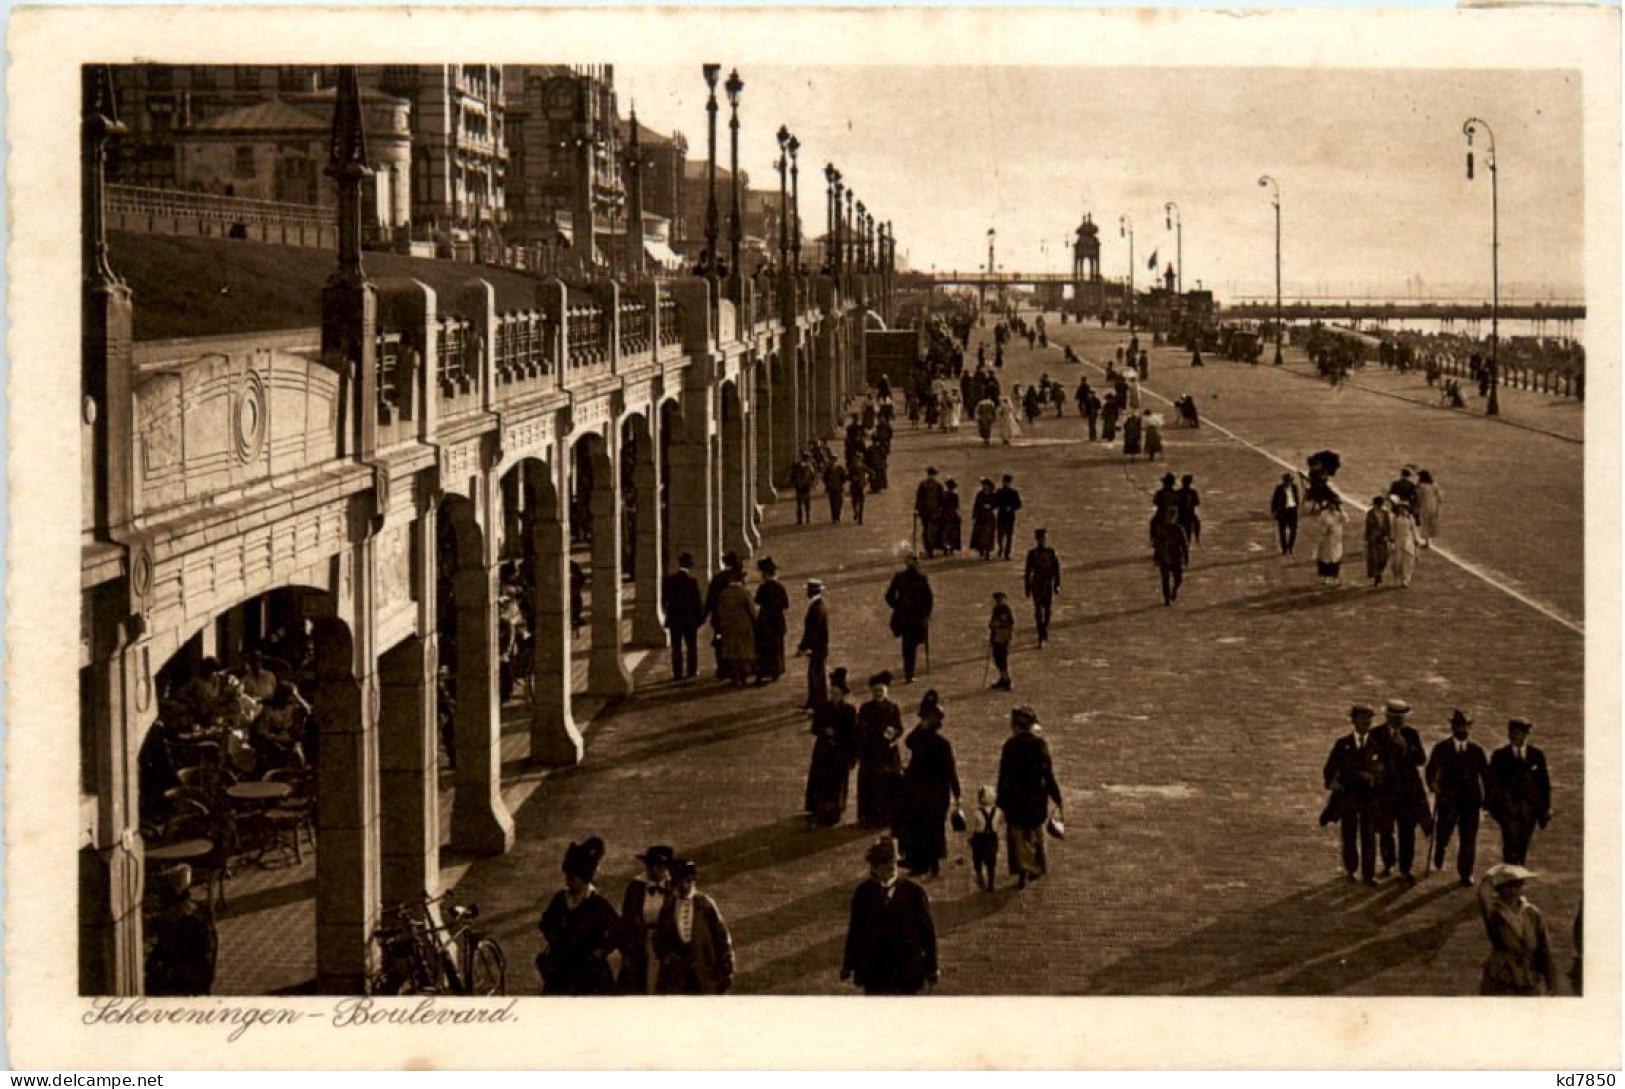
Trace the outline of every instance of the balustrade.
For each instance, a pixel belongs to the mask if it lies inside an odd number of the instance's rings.
[[[620,351],[622,355],[638,354],[650,351],[652,347],[649,307],[645,303],[638,301],[625,301],[620,304]]]
[[[535,311],[500,314],[496,328],[496,350],[495,371],[498,388],[550,376],[554,373],[552,339],[552,329],[543,313]]]
[[[603,309],[593,305],[571,306],[568,312],[567,375],[572,375],[584,369],[608,363],[608,350],[605,332],[605,315]]]
[[[661,347],[669,347],[681,344],[682,332],[677,302],[669,294],[667,288],[661,287],[659,301],[658,328]]]

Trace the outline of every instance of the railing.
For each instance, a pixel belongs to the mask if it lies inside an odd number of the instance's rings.
[[[609,362],[604,311],[597,305],[570,307],[568,313],[567,332],[568,374]]]
[[[662,347],[676,346],[682,342],[682,332],[678,304],[669,294],[667,288],[661,287],[658,306],[658,326],[660,343]]]
[[[447,417],[478,408],[481,389],[480,375],[483,349],[474,326],[454,316],[439,319],[437,333],[437,360],[438,382],[445,403],[440,412]]]
[[[553,329],[542,312],[526,311],[499,315],[496,330],[496,352],[495,369],[497,385],[501,388],[545,378],[554,375]]]
[[[336,230],[337,222],[335,209],[315,206],[184,191],[122,185],[108,185],[106,209],[110,215],[135,215],[197,219],[223,223],[273,227]]]
[[[651,351],[652,345],[649,308],[647,304],[637,301],[623,301],[620,305],[620,350],[622,355],[630,355]]]

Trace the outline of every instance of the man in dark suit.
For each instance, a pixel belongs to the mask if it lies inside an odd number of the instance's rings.
[[[1293,554],[1297,534],[1301,497],[1292,473],[1285,473],[1273,492],[1270,507],[1271,513],[1276,521],[1280,546],[1283,555]]]
[[[1546,828],[1551,816],[1551,789],[1546,759],[1542,750],[1527,743],[1533,724],[1523,718],[1514,718],[1508,721],[1509,744],[1495,751],[1490,759],[1486,809],[1502,828],[1503,862],[1514,865],[1525,865],[1530,841],[1536,827]]]
[[[719,630],[715,612],[722,592],[736,581],[744,582],[744,573],[742,561],[736,552],[730,551],[723,555],[723,566],[709,581],[702,607],[702,618],[710,622],[714,632]],[[720,634],[713,638],[712,645],[717,657],[716,676],[722,677],[721,643]]]
[[[1053,599],[1060,587],[1060,568],[1057,552],[1046,543],[1046,529],[1040,528],[1035,531],[1035,546],[1027,552],[1024,576],[1024,595],[1033,601],[1037,635],[1040,648],[1047,642]]]
[[[815,479],[815,473],[809,461],[803,456],[798,455],[792,464],[789,475],[789,479],[795,494],[796,510],[796,524],[810,523],[812,519],[811,510],[811,494]]]
[[[824,472],[824,482],[829,505],[831,522],[840,522],[844,503],[847,478],[847,469],[839,462],[832,462]]]
[[[996,785],[997,806],[1005,815],[1009,871],[1018,878],[1018,887],[1024,889],[1029,880],[1042,877],[1047,871],[1045,844],[1046,826],[1050,818],[1049,805],[1053,803],[1059,816],[1063,803],[1047,741],[1038,732],[1038,717],[1031,707],[1019,706],[1011,712],[1011,734],[1002,747]]]
[[[1451,736],[1438,742],[1432,749],[1426,769],[1427,786],[1436,797],[1436,826],[1433,865],[1442,872],[1447,848],[1453,831],[1459,830],[1457,869],[1461,886],[1472,887],[1479,817],[1485,798],[1485,787],[1489,771],[1487,758],[1482,748],[1470,739],[1472,720],[1465,712],[1456,708],[1450,720]]]
[[[1389,751],[1388,779],[1382,791],[1383,809],[1379,827],[1383,876],[1388,876],[1397,860],[1401,880],[1414,885],[1413,865],[1418,827],[1424,836],[1432,834],[1432,818],[1420,773],[1426,763],[1426,754],[1417,731],[1404,723],[1412,708],[1402,699],[1391,699],[1386,703],[1383,730]]]
[[[1006,560],[1010,559],[1017,513],[1022,508],[1022,502],[1019,492],[1013,486],[1013,478],[1009,473],[1002,476],[1002,486],[995,492],[994,503],[996,515],[996,531],[997,549],[999,557]]]
[[[865,500],[872,476],[862,451],[851,460],[848,471],[849,487],[849,495],[855,523],[859,525],[863,525]]]
[[[664,615],[664,625],[670,634],[674,680],[693,678],[697,670],[697,631],[704,619],[705,614],[698,584],[690,569],[694,561],[690,552],[680,554],[678,570],[667,574],[662,581],[661,602]]]
[[[931,558],[936,550],[940,548],[940,522],[943,503],[944,487],[937,478],[938,470],[935,466],[927,468],[927,477],[916,488],[915,512],[920,521],[922,544],[926,558]]]
[[[827,666],[830,641],[827,608],[822,597],[824,586],[820,579],[807,581],[806,590],[809,602],[805,615],[803,635],[798,646],[797,654],[808,656],[807,696],[800,709],[815,712],[828,699]]]
[[[1349,879],[1355,881],[1357,870],[1366,885],[1375,886],[1376,830],[1380,812],[1379,792],[1388,775],[1387,747],[1382,738],[1370,731],[1374,714],[1369,706],[1358,704],[1349,710],[1354,732],[1337,739],[1324,768],[1325,788],[1333,793],[1320,820],[1325,824],[1336,818],[1341,824],[1343,868]]]
[[[902,654],[905,683],[912,683],[916,666],[918,648],[929,640],[929,622],[934,603],[932,590],[928,578],[919,568],[919,557],[911,554],[907,557],[905,569],[894,576],[885,594],[884,601],[892,609],[891,632],[902,640]]]
[[[853,895],[840,980],[850,980],[870,995],[917,994],[938,981],[936,936],[927,893],[919,884],[898,874],[897,847],[889,835],[870,847],[865,857],[871,873]]]

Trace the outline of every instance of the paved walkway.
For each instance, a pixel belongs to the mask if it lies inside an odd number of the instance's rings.
[[[1364,589],[1357,527],[1351,534],[1345,590],[1320,590],[1305,546],[1293,561],[1277,556],[1266,503],[1280,466],[1326,445],[1345,454],[1339,482],[1353,494],[1382,487],[1405,460],[1434,468],[1446,494],[1444,544],[1504,583],[1580,618],[1581,447],[1464,418],[1448,428],[1433,410],[1357,389],[1334,390],[1265,368],[1215,364],[1193,372],[1180,352],[1154,351],[1150,390],[1172,397],[1189,390],[1218,428],[1167,431],[1167,464],[1125,461],[1119,450],[1085,443],[1077,416],[1047,417],[1012,447],[982,447],[970,425],[956,435],[899,427],[890,491],[870,498],[867,524],[794,526],[792,503],[769,509],[765,546],[793,591],[811,574],[828,580],[836,663],[858,676],[899,664],[881,595],[909,540],[913,484],[932,463],[969,493],[977,477],[1011,471],[1026,500],[1017,539],[1045,524],[1065,566],[1051,645],[1038,651],[1020,594],[1020,564],[953,558],[927,564],[937,595],[930,676],[894,692],[908,717],[928,686],[941,692],[965,790],[993,779],[1013,702],[1032,702],[1044,721],[1068,803],[1068,839],[1054,844],[1054,873],[1025,892],[976,890],[962,837],[952,837],[943,877],[928,884],[942,941],[943,993],[1472,994],[1486,945],[1471,893],[1435,876],[1414,887],[1353,888],[1342,881],[1333,832],[1317,827],[1321,765],[1352,701],[1406,696],[1427,743],[1443,736],[1451,707],[1471,708],[1491,749],[1508,715],[1529,715],[1551,760],[1558,816],[1530,853],[1546,877],[1531,893],[1550,918],[1560,964],[1569,958],[1568,928],[1581,892],[1583,638],[1473,572],[1425,555],[1414,590]],[[851,827],[808,831],[799,812],[809,744],[798,679],[734,691],[708,680],[674,685],[656,654],[639,664],[636,696],[590,726],[585,763],[538,779],[518,813],[515,851],[469,865],[458,887],[505,946],[514,993],[535,993],[536,924],[569,841],[597,833],[610,845],[598,884],[616,902],[643,846],[668,841],[693,858],[734,931],[743,993],[835,994],[849,894],[862,875],[866,834]],[[1194,473],[1203,495],[1204,535],[1179,603],[1163,607],[1144,538],[1150,495],[1161,472]],[[984,629],[993,588],[1011,591],[1018,618],[1014,697],[984,687]],[[1063,365],[1055,348],[1011,351],[1004,378],[1025,383],[1045,371],[1073,387],[1089,366]],[[1105,359],[1126,336],[1068,325],[1053,330],[1087,359]],[[1499,858],[1498,833],[1489,822],[1480,836],[1480,869]]]

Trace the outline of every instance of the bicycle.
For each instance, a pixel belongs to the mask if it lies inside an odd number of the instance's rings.
[[[383,910],[386,923],[375,931],[372,938],[377,968],[369,978],[368,993],[374,995],[442,994],[483,996],[505,995],[506,962],[499,943],[470,925],[478,916],[478,906],[449,904],[449,892],[433,898],[426,894],[417,902],[397,904]]]

